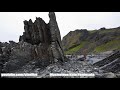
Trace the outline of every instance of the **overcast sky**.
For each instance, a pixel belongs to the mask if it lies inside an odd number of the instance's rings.
[[[71,31],[74,31],[76,29],[85,29],[92,30],[102,28],[100,27],[112,28],[120,26],[120,12],[55,12],[59,28],[61,33],[61,37],[63,38],[63,36],[64,36]],[[47,24],[49,21],[48,12],[0,12],[0,41],[3,42],[9,42],[7,41],[12,40],[18,42],[20,34],[21,36],[24,30],[24,26],[23,21],[26,20],[32,19],[34,23],[34,21],[36,17],[41,17]]]

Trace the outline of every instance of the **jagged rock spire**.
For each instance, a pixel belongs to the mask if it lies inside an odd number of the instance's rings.
[[[58,57],[62,59],[60,60],[64,60],[64,54],[62,46],[61,37],[59,28],[56,20],[56,16],[54,12],[49,12],[49,16],[50,20],[49,23],[49,27],[51,35],[51,39],[53,47],[55,45],[58,47],[55,49],[53,49],[57,51],[58,48],[58,53],[56,51],[56,53],[53,51],[54,54],[53,55],[57,56],[55,57],[60,56]],[[59,55],[56,54],[60,53]]]
[[[21,35],[19,40],[23,42],[26,42],[35,46],[32,46],[35,48],[31,51],[34,55],[34,52],[37,52],[38,53],[36,57],[40,60],[44,58],[43,62],[45,60],[51,61],[49,62],[54,62],[56,60],[60,61],[64,61],[64,55],[61,42],[61,37],[60,32],[56,19],[55,13],[53,12],[49,12],[49,17],[50,19],[48,24],[45,23],[45,22],[42,18],[36,17],[36,19],[33,23],[31,19],[28,21],[25,20],[24,23],[24,31],[22,37]]]

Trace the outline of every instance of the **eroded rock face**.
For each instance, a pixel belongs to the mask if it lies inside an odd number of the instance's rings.
[[[98,67],[102,70],[106,71],[107,72],[111,72],[116,73],[120,72],[120,67],[119,69],[120,65],[120,51],[116,51],[116,52],[102,60],[93,64],[93,65]]]
[[[36,18],[35,22],[32,22],[31,18],[29,21],[24,20],[24,31],[22,36],[20,36],[18,44],[11,49],[11,52],[9,61],[6,64],[5,62],[4,71],[6,72],[10,72],[15,71],[21,68],[28,63],[32,61],[33,61],[35,66],[40,67],[45,67],[52,63],[57,62],[63,62],[64,60],[64,55],[61,43],[61,38],[59,28],[56,19],[55,13],[53,12],[49,12],[49,16],[50,20],[48,24],[46,24],[42,18]],[[11,44],[9,45],[11,45],[15,42],[11,42]]]
[[[51,46],[53,47],[51,47],[53,54],[54,58],[56,58],[56,59],[64,61],[64,55],[62,45],[60,32],[56,19],[55,13],[54,12],[50,12],[49,15],[50,20],[48,25],[49,25],[51,37]]]
[[[21,37],[20,35],[20,41],[23,41],[29,43],[33,45],[36,45],[35,50],[32,51],[34,51],[38,54],[37,58],[38,57],[40,58],[45,56],[46,59],[50,59],[47,57],[52,57],[56,59],[64,61],[62,60],[64,60],[64,56],[61,42],[61,37],[58,25],[56,19],[55,13],[53,12],[49,12],[49,17],[50,19],[48,24],[47,24],[40,18],[36,18],[35,22],[33,23],[31,19],[28,21],[24,21],[24,29],[25,31]],[[41,47],[38,47],[39,46]]]
[[[25,42],[27,42],[33,45],[37,45],[41,43],[47,43],[45,44],[50,43],[50,30],[48,28],[46,23],[40,18],[36,18],[35,22],[33,23],[31,19],[28,21],[25,20],[24,23],[24,27],[25,33],[24,31],[22,37],[21,35],[19,40],[21,41],[22,40]]]

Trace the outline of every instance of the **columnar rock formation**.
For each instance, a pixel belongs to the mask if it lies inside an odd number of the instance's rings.
[[[31,19],[28,21],[25,20],[24,23],[24,28],[25,32],[23,32],[23,36],[20,36],[20,41],[23,40],[25,42],[27,42],[33,45],[37,45],[41,43],[50,43],[49,39],[50,37],[50,33],[48,32],[50,32],[46,23],[40,18],[36,18],[35,22],[33,23]]]
[[[14,71],[19,69],[27,63],[31,61],[35,62],[35,66],[44,67],[52,63],[57,62],[63,62],[64,60],[64,55],[61,43],[61,38],[59,28],[56,19],[55,13],[53,12],[49,12],[49,16],[50,20],[48,24],[46,24],[44,20],[41,18],[36,18],[35,22],[32,22],[31,18],[29,21],[24,20],[24,31],[22,36],[20,36],[19,40],[18,45],[11,48],[11,52],[9,61],[5,64],[4,71],[5,71],[9,72]]]
[[[36,18],[35,22],[33,23],[31,19],[28,21],[24,21],[24,27],[25,33],[24,31],[23,36],[20,36],[20,41],[23,41],[31,44],[35,46],[36,44],[36,46],[35,49],[36,55],[37,53],[40,58],[44,56],[45,56],[46,59],[50,58],[48,57],[53,57],[55,59],[61,60],[63,61],[64,60],[64,56],[62,47],[61,42],[61,38],[60,33],[56,19],[55,13],[54,12],[50,12],[49,15],[50,20],[48,24],[47,24],[40,18]],[[36,48],[38,46],[40,46],[40,48]],[[41,54],[39,53],[42,52]]]
[[[60,32],[56,19],[55,13],[54,12],[50,12],[49,15],[50,20],[48,25],[49,25],[50,32],[51,36],[51,40],[52,52],[55,59],[56,57],[56,59],[64,61],[64,55],[62,47],[61,37]]]

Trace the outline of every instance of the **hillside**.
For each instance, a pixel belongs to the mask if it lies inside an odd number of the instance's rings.
[[[96,53],[94,54],[98,53],[105,52],[105,51],[118,50],[120,49],[120,27],[116,27],[118,28],[111,28],[107,29],[105,28],[101,28],[98,30],[90,30],[82,29],[80,30],[78,29],[74,31],[70,31],[67,35],[63,37],[62,43],[65,54],[83,54],[85,51],[88,55],[88,53]]]

